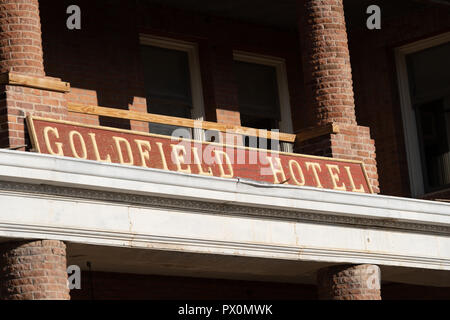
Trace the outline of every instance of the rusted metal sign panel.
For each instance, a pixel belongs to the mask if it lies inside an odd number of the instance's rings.
[[[276,184],[286,184],[365,193],[372,193],[362,162],[279,152],[236,146],[232,146],[210,143],[140,132],[80,124],[69,122],[33,117],[28,117],[28,124],[33,147],[38,152],[48,154],[91,160],[160,169],[179,172],[226,178],[244,178]]]

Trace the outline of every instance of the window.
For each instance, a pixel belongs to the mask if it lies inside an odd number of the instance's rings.
[[[450,74],[447,70],[450,70],[450,32],[443,35],[422,41],[397,49],[397,62],[403,120],[404,124],[412,195],[417,196],[444,189],[450,188]]]
[[[147,109],[149,113],[159,114],[184,118],[192,118],[198,120],[203,120],[204,111],[202,90],[197,49],[195,45],[196,44],[164,38],[141,35],[141,52],[147,102]],[[149,126],[150,132],[167,135],[171,135],[177,127],[162,124],[150,123]],[[202,135],[201,130],[194,132],[194,138],[202,140]]]
[[[257,55],[236,51],[234,54],[234,69],[236,81],[238,89],[239,109],[241,117],[241,125],[247,127],[270,130],[276,129],[288,133],[292,133],[292,125],[285,63],[283,59]],[[292,152],[292,145],[288,144],[282,143],[281,148],[283,151]],[[271,142],[262,141],[260,140],[257,147],[271,147]],[[249,145],[249,137],[245,137],[245,145]]]
[[[235,73],[238,87],[239,109],[241,117],[241,122],[243,126],[270,130],[273,129],[279,129],[280,114],[280,110],[276,75],[276,71],[274,67],[239,61],[235,61]]]
[[[450,187],[450,106],[447,99],[440,99],[420,104],[416,106],[416,115],[419,138],[420,149],[422,158],[424,180],[425,184],[425,191],[429,192],[441,189],[444,187]]]

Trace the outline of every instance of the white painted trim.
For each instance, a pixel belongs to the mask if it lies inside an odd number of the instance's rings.
[[[281,116],[281,120],[279,123],[280,132],[293,133],[292,117],[288,84],[286,65],[285,59],[270,56],[235,50],[233,53],[234,60],[239,61],[264,65],[275,67],[276,71]],[[292,152],[291,148],[283,145],[281,150],[287,152]],[[282,150],[288,148],[288,150]]]
[[[174,50],[183,51],[188,54],[188,58],[190,73],[191,91],[193,107],[192,110],[192,118],[199,121],[199,128],[201,123],[204,119],[205,114],[204,105],[204,100],[201,76],[200,63],[199,59],[198,46],[196,43],[184,41],[176,39],[162,37],[145,34],[140,34],[140,43],[143,45],[149,45]],[[199,129],[194,129],[194,139],[203,141],[205,140],[203,130]]]
[[[334,222],[339,215],[352,222],[351,218],[363,218],[375,221],[384,221],[387,227],[392,223],[411,223],[450,227],[450,204],[440,202],[367,194],[318,189],[318,188],[268,184],[238,179],[228,179],[147,168],[105,163],[94,161],[16,151],[0,150],[0,183],[9,181],[36,185],[59,186],[89,190],[111,192],[189,200],[238,205],[248,207],[305,212],[318,214],[330,214]]]
[[[450,270],[450,205],[436,202],[290,186],[270,185],[254,182],[184,174],[174,172],[21,152],[0,150],[0,238],[52,239],[96,245],[214,254],[308,261],[343,263],[362,263],[442,270]]]
[[[412,109],[411,95],[409,88],[409,82],[406,61],[406,55],[424,50],[450,41],[450,32],[449,32],[430,38],[422,40],[396,48],[395,53],[399,91],[401,110],[404,130],[405,142],[409,173],[411,193],[413,197],[419,197],[425,194],[425,190],[422,169],[422,165],[415,114]]]
[[[290,246],[272,245],[264,243],[248,243],[197,238],[187,238],[142,234],[127,230],[104,230],[84,228],[71,228],[47,225],[36,225],[24,223],[6,223],[0,220],[0,237],[5,235],[9,238],[55,240],[101,246],[109,246],[123,248],[147,249],[167,251],[227,255],[231,256],[252,257],[271,259],[333,263],[366,264],[439,270],[450,270],[450,259],[423,255],[423,256],[403,254],[395,254],[384,252],[371,252],[367,250],[350,250],[311,246]],[[56,199],[56,203],[62,199]]]

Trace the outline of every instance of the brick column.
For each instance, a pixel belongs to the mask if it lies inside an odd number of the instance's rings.
[[[319,299],[324,300],[381,300],[380,279],[380,268],[375,265],[358,265],[354,266],[350,265],[342,265],[340,266],[335,266],[319,270],[317,277]]]
[[[14,242],[0,244],[0,299],[5,300],[69,300],[68,277],[66,269],[66,247],[64,243],[60,241],[54,241],[42,240],[44,241]]]
[[[343,0],[299,0],[299,31],[302,50],[302,58],[304,74],[306,107],[304,113],[310,128],[300,128],[299,132],[306,129],[313,132],[315,128],[319,128],[331,124],[340,130],[319,135],[296,144],[296,152],[326,156],[360,161],[364,162],[370,184],[375,193],[379,192],[378,176],[376,167],[375,142],[371,139],[369,128],[358,126],[356,119],[351,67],[343,5]]]
[[[43,56],[41,34],[41,28],[38,5],[38,0],[0,0],[0,72],[2,73],[10,71],[41,76],[45,75],[43,63]]]
[[[302,55],[304,70],[304,76],[307,94],[311,104],[316,124],[322,125],[331,122],[335,122],[351,124],[356,124],[351,68],[342,0],[302,0],[300,6],[300,32],[302,47]]]
[[[0,148],[10,148],[23,150],[32,148],[26,136],[26,126],[24,120],[28,114],[59,119],[67,119],[67,100],[65,95],[69,86],[65,88],[60,79],[45,76],[38,0],[0,0]]]

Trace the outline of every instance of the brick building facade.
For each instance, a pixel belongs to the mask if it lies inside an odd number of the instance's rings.
[[[264,256],[238,249],[230,254],[223,243],[242,244],[231,235],[215,239],[217,248],[204,251],[177,244],[159,247],[164,240],[141,240],[146,245],[119,244],[119,235],[105,235],[110,220],[98,222],[105,225],[104,234],[90,238],[52,231],[48,239],[26,230],[21,235],[1,234],[0,299],[69,299],[64,270],[66,265],[77,264],[83,269],[82,289],[69,292],[72,299],[173,298],[171,288],[182,283],[177,298],[350,299],[449,298],[450,247],[448,241],[450,208],[444,201],[450,201],[444,152],[430,160],[421,148],[428,143],[421,131],[427,118],[418,112],[420,126],[410,122],[402,81],[414,81],[409,69],[418,53],[433,48],[447,48],[450,40],[450,6],[432,1],[376,1],[382,11],[382,29],[370,31],[366,26],[368,3],[349,0],[291,0],[283,5],[266,1],[232,1],[227,5],[215,0],[203,6],[194,1],[121,0],[95,1],[0,0],[0,147],[16,151],[3,156],[34,152],[26,117],[34,116],[94,126],[110,127],[141,132],[165,130],[143,121],[79,112],[80,107],[98,106],[140,113],[154,113],[181,118],[184,111],[190,113],[186,118],[232,126],[279,130],[297,137],[295,142],[282,144],[283,151],[362,162],[373,194],[358,205],[376,208],[369,212],[355,210],[355,218],[344,219],[351,214],[342,209],[342,220],[332,218],[335,208],[314,209],[318,216],[329,212],[329,217],[319,222],[323,233],[331,223],[342,246],[335,248],[318,237],[303,245],[297,238],[298,252],[308,251],[308,258],[285,256],[268,254],[276,241],[258,226],[269,218],[253,217],[251,231],[267,240]],[[92,190],[96,197],[108,197],[102,193],[124,191],[88,182],[55,182],[24,171],[24,182],[12,173],[1,188],[8,194],[20,183],[45,186],[25,189],[40,194],[87,199],[82,191],[71,194],[65,189]],[[56,229],[81,230],[48,209],[50,218],[33,217],[36,225],[44,221]],[[81,29],[69,30],[67,8],[74,3],[81,9]],[[221,133],[215,142],[242,145],[246,143],[239,134]],[[167,80],[171,73],[181,76],[170,91],[153,79]],[[435,255],[425,256],[433,242],[443,248]],[[426,221],[416,215],[428,212],[436,215],[436,220]],[[433,99],[450,100],[444,89],[434,94]],[[404,250],[404,243],[420,242],[419,249]],[[275,88],[276,108],[270,104],[272,84]],[[261,114],[255,114],[251,99],[261,106]],[[145,189],[136,185],[135,195],[144,196]],[[401,72],[401,61],[407,61],[406,78]],[[421,77],[417,76],[414,92],[420,92]],[[214,230],[215,221],[212,214],[205,218]],[[296,211],[314,210],[305,202]],[[173,238],[189,238],[182,232],[174,231]],[[148,56],[166,62],[154,66]],[[180,197],[175,191],[169,191],[165,198]],[[200,201],[217,202],[212,194]],[[319,250],[327,250],[328,258],[320,258]],[[114,203],[114,198],[90,199]],[[75,210],[77,205],[67,203],[67,210]],[[389,196],[402,197],[398,205]],[[325,203],[328,194],[316,196]],[[419,132],[412,142],[410,131]],[[92,262],[93,271],[87,268],[86,261]],[[429,167],[439,162],[439,171]],[[389,224],[397,216],[399,225]],[[413,198],[434,200],[429,202],[417,201]],[[66,164],[55,164],[55,171]],[[441,61],[445,69],[449,61]],[[352,203],[339,204],[350,208]],[[401,238],[402,229],[408,236]],[[105,239],[96,243],[95,237]]]

